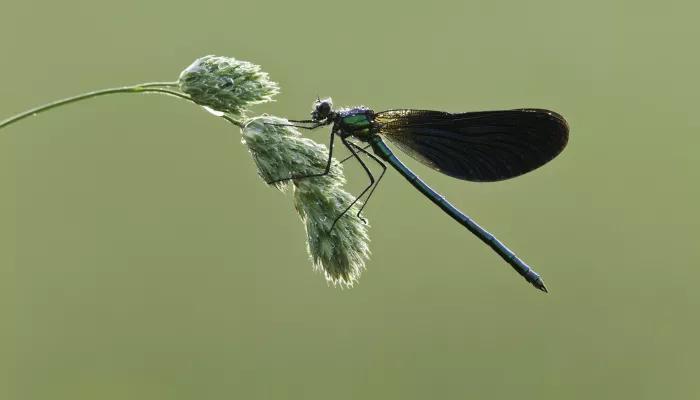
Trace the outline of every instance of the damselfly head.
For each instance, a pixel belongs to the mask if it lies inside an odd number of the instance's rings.
[[[314,108],[311,114],[313,120],[318,121],[322,121],[328,118],[331,113],[332,109],[332,98],[327,98],[323,99],[317,98],[314,104]]]

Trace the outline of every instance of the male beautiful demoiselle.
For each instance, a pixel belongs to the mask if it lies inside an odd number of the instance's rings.
[[[545,164],[562,152],[568,141],[569,128],[565,119],[555,112],[542,109],[521,109],[457,113],[424,110],[400,109],[377,112],[364,107],[333,109],[331,98],[316,101],[309,120],[288,120],[298,128],[311,129],[331,125],[328,163],[324,171],[317,174],[280,179],[271,183],[292,179],[301,179],[327,175],[331,167],[334,139],[336,135],[358,161],[369,176],[370,183],[352,204],[369,192],[367,199],[358,212],[358,217],[387,169],[385,162],[393,167],[416,188],[446,213],[487,244],[532,285],[545,292],[548,292],[541,278],[511,251],[493,236],[448,202],[401,162],[381,138],[385,137],[410,156],[431,168],[452,177],[473,182],[494,182],[520,176]],[[375,161],[384,169],[377,180],[360,157],[360,152]],[[349,207],[335,219],[333,224],[348,211]],[[367,143],[363,148],[357,141]],[[374,154],[367,151],[370,146]]]

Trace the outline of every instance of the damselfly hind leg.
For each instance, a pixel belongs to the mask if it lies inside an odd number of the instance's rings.
[[[367,174],[370,180],[370,183],[350,204],[334,221],[331,227],[330,231],[332,231],[339,219],[343,217],[354,205],[374,184],[375,182],[374,176],[372,175],[371,171],[364,162],[359,156],[353,147],[354,146],[359,148],[359,147],[349,142],[341,136],[341,140],[351,153],[353,157],[357,159]],[[366,223],[368,222],[361,217],[360,217],[358,212],[358,217],[362,219]]]
[[[386,164],[385,164],[378,158],[374,155],[366,151],[366,149],[369,145],[363,148],[351,143],[354,146],[360,151],[372,159],[376,162],[382,167],[382,171],[373,186],[366,199],[358,211],[357,216],[362,219],[366,222],[366,221],[361,215],[362,211],[366,206],[373,193],[384,176],[386,172],[387,168]]]

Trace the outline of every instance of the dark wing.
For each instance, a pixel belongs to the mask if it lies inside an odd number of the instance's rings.
[[[457,114],[438,111],[408,110],[389,110],[376,113],[375,121],[379,123],[379,132],[407,154],[424,164],[449,176],[475,182],[499,181],[519,176],[540,167],[561,153],[568,141],[568,124],[562,116],[551,111],[540,109],[523,109],[461,113]]]

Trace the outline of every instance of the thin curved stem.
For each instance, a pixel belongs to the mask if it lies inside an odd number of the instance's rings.
[[[154,82],[130,86],[115,88],[103,89],[82,94],[52,102],[26,111],[11,117],[0,122],[0,129],[1,129],[11,124],[54,108],[83,100],[108,94],[125,93],[158,93],[165,94],[181,98],[192,102],[189,96],[163,87],[170,87],[177,86],[177,82]]]
[[[242,129],[244,126],[242,122],[235,119],[227,115],[223,115],[222,118],[223,118],[234,125]]]
[[[144,83],[136,86],[145,87],[157,87],[161,86],[170,87],[179,87],[179,86],[178,82],[151,82],[147,83]]]

